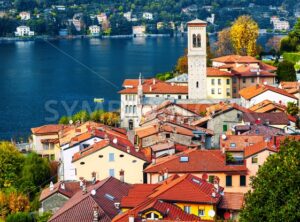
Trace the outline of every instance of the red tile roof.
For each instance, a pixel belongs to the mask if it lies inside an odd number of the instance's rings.
[[[260,61],[253,57],[249,56],[232,55],[226,55],[228,56],[224,56],[212,59],[212,61],[226,63],[259,63]]]
[[[287,107],[284,105],[273,102],[269,100],[265,100],[249,108],[249,110],[260,113],[271,112],[276,111],[278,110],[283,112],[285,111]]]
[[[43,135],[54,134],[58,134],[58,132],[64,128],[64,125],[58,124],[50,124],[48,125],[44,125],[39,127],[31,128],[32,133],[36,135]]]
[[[96,206],[98,207],[99,219],[100,222],[109,222],[120,212],[114,205],[114,203],[120,202],[121,198],[127,195],[131,185],[122,182],[112,177],[110,177],[94,185],[87,188],[87,193],[85,194],[81,191],[79,191],[70,199],[50,218],[49,222],[64,222],[68,221],[77,222],[89,222],[93,221],[93,207]],[[92,190],[96,191],[95,195],[90,194]],[[107,195],[114,198],[112,199],[107,197]]]
[[[146,173],[157,173],[163,170],[167,169],[171,173],[193,173],[216,172],[230,172],[238,174],[247,172],[246,166],[242,165],[238,165],[234,166],[225,164],[225,155],[219,150],[204,150],[190,149],[185,151],[184,151],[175,155],[171,156],[164,157],[156,160],[156,163],[148,166],[144,171]],[[180,162],[180,157],[188,157],[188,162]]]
[[[155,79],[145,79],[142,84],[143,88],[143,93],[146,94],[188,94],[188,88],[187,86],[183,86],[173,85],[170,83],[165,82]],[[138,84],[139,80],[138,79],[134,79],[128,80],[128,79],[123,82],[123,87],[128,87],[118,92],[121,94],[136,94],[137,92]]]
[[[245,147],[264,141],[264,136],[260,135],[226,135],[226,139],[225,140],[221,138],[220,139],[220,144],[221,148],[224,148],[228,150],[235,151],[242,151],[246,148]],[[230,145],[232,144],[236,145],[233,147]]]
[[[74,194],[80,190],[80,186],[79,182],[75,181],[65,181],[67,182],[63,182],[65,187],[66,188],[62,189],[62,182],[58,182],[54,184],[53,190],[50,190],[50,187],[43,189],[41,193],[40,198],[39,200],[42,201],[46,199],[56,193],[59,193],[69,198],[71,198]]]
[[[252,98],[257,96],[267,91],[271,91],[294,99],[297,99],[294,95],[290,94],[284,90],[279,88],[274,87],[269,85],[252,85],[254,86],[250,86],[239,91],[239,94],[246,99],[249,100]]]
[[[169,214],[163,214],[164,216],[163,220],[168,220],[177,221],[176,216],[183,221],[188,221],[192,220],[197,221],[203,221],[198,217],[186,213],[172,203],[181,202],[191,202],[209,204],[217,205],[221,199],[220,192],[224,191],[222,187],[220,187],[215,197],[212,197],[212,193],[214,189],[214,185],[208,182],[190,174],[187,174],[180,177],[176,175],[159,184],[151,185],[147,184],[139,185],[134,185],[132,189],[129,191],[128,196],[123,198],[121,202],[122,207],[133,208],[114,218],[114,222],[128,221],[129,215],[134,216],[137,221],[140,221],[137,216],[141,213],[146,212],[149,210],[154,209],[160,212],[166,212],[165,207],[169,208]]]
[[[244,157],[247,158],[251,156],[261,152],[265,150],[268,150],[273,152],[277,152],[278,150],[274,144],[270,142],[267,142],[263,141],[258,143],[257,143],[251,146],[246,147],[244,151]]]
[[[244,202],[244,194],[242,193],[237,193],[225,192],[223,197],[218,207],[218,208],[222,209],[231,210],[241,210]]]
[[[109,146],[115,148],[124,152],[128,154],[136,157],[145,161],[149,161],[148,160],[142,152],[136,150],[134,146],[131,144],[129,140],[125,140],[120,138],[116,138],[112,139],[105,139],[95,143],[92,145],[78,152],[73,155],[72,162],[78,161],[79,160],[100,150],[105,148]]]
[[[280,112],[275,112],[273,113],[244,113],[242,118],[245,123],[255,124],[260,125],[260,124],[277,125],[288,125],[289,123],[288,115],[286,113]]]
[[[210,77],[230,77],[235,76],[232,73],[219,70],[218,68],[211,67],[207,67],[207,76]]]
[[[236,67],[232,69],[232,73],[235,75],[238,75],[244,77],[251,77],[255,76],[266,77],[276,77],[276,74],[272,73],[268,71],[259,69],[259,71],[254,68],[253,68],[248,65],[244,65],[242,66]]]
[[[286,139],[300,141],[300,135],[288,135],[284,136],[277,136],[275,137],[275,141],[276,147],[279,147],[284,140]]]

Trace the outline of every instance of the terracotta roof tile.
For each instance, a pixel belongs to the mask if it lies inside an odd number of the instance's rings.
[[[184,151],[175,155],[171,156],[164,157],[156,160],[156,163],[148,166],[143,172],[150,173],[156,173],[166,169],[171,173],[193,173],[198,172],[196,173],[211,172],[232,172],[238,174],[247,172],[246,166],[242,165],[232,166],[234,165],[225,165],[225,155],[219,150],[206,150],[191,149]],[[180,162],[181,157],[188,157],[188,162]]]
[[[245,147],[264,141],[264,136],[260,135],[226,135],[226,139],[225,140],[221,138],[220,139],[220,144],[221,148],[224,148],[228,150],[235,151],[242,151],[246,148]]]
[[[244,122],[247,123],[261,125],[259,124],[278,125],[288,125],[289,123],[288,115],[286,113],[280,112],[276,112],[272,113],[244,113],[243,117],[242,117]]]
[[[110,222],[114,216],[116,216],[119,212],[113,204],[117,202],[120,202],[122,197],[127,195],[131,185],[121,182],[113,177],[111,177],[99,182],[94,185],[87,188],[87,193],[85,194],[81,191],[79,191],[70,199],[50,218],[49,222],[63,222],[67,221],[78,222],[89,222],[93,221],[93,207],[97,205],[100,220],[98,221],[105,222]],[[90,194],[92,190],[96,191],[95,195]],[[112,199],[107,197],[107,194],[114,198]]]
[[[231,210],[241,210],[244,202],[244,194],[242,193],[237,193],[225,192],[223,197],[218,207],[218,208],[222,209]]]
[[[212,59],[212,60],[216,62],[229,63],[256,63],[261,62],[253,57],[249,56],[232,55],[226,55],[228,56],[224,56]]]
[[[155,79],[145,79],[142,84],[143,88],[143,93],[146,94],[188,94],[188,88],[187,86],[183,86],[173,85],[170,83],[165,82]],[[139,80],[135,79],[136,80],[125,80],[123,84],[124,88],[126,86],[128,87],[122,90],[118,92],[121,94],[136,94],[137,92],[137,88]]]
[[[219,77],[217,76],[226,77],[230,77],[235,76],[232,73],[219,70],[218,68],[208,67],[207,68],[207,76],[210,77]]]
[[[277,152],[278,150],[274,144],[270,142],[267,142],[263,141],[258,143],[257,143],[251,146],[246,147],[244,151],[244,157],[247,158],[262,151],[267,150],[274,152]]]
[[[278,110],[284,112],[286,110],[286,106],[282,105],[283,104],[278,104],[269,100],[265,100],[249,108],[249,110],[260,113],[270,112]]]
[[[261,94],[267,91],[271,91],[294,99],[297,99],[294,95],[290,94],[284,90],[279,88],[274,87],[269,85],[252,85],[254,86],[250,86],[241,90],[240,90],[239,94],[243,97],[248,100]]]
[[[58,124],[51,124],[47,125],[44,125],[39,127],[31,128],[32,133],[37,135],[52,134],[58,134],[58,132],[64,128],[64,125]]]

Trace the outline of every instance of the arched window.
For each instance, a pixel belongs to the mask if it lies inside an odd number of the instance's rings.
[[[129,113],[132,113],[132,106],[130,104],[129,109]]]
[[[128,122],[128,126],[129,130],[132,130],[134,126],[133,120],[131,118]]]
[[[197,47],[199,47],[200,49],[201,45],[201,36],[199,33],[197,36]]]
[[[197,39],[196,34],[193,34],[193,47],[196,47],[197,45]]]
[[[196,84],[196,88],[199,88],[199,82],[197,80]]]
[[[133,113],[136,113],[136,105],[134,105],[133,108]]]
[[[125,108],[125,113],[128,113],[128,105],[126,105]]]

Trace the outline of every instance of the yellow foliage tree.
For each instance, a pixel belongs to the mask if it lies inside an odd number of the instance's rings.
[[[14,191],[9,193],[7,193],[0,191],[0,218],[4,220],[7,215],[19,212],[28,212],[30,208],[30,202],[28,197],[20,193]]]
[[[236,54],[243,55],[255,56],[257,47],[256,43],[257,41],[259,28],[257,23],[249,16],[243,15],[245,16],[241,16],[235,21],[230,30],[230,35],[233,46],[235,50]]]

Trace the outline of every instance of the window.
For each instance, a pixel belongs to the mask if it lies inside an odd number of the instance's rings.
[[[256,155],[252,157],[252,164],[257,164],[258,162],[258,156]]]
[[[132,106],[130,104],[129,109],[129,111],[127,112],[132,113]]]
[[[178,99],[181,99],[181,95],[178,95]]]
[[[169,133],[167,134],[166,135],[167,140],[169,137],[170,139],[170,134]]]
[[[236,83],[237,81],[236,77],[233,77],[233,83]]]
[[[114,177],[115,175],[115,170],[113,169],[109,169],[109,176],[110,176]]]
[[[197,80],[196,84],[196,88],[199,88],[199,82]]]
[[[84,165],[86,163],[84,162],[80,162],[81,165]]]
[[[122,154],[120,154],[119,157],[122,158],[125,156]]]
[[[201,37],[199,33],[197,36],[197,47],[200,48],[201,46]]]
[[[236,144],[234,143],[230,143],[230,147],[233,148],[237,147],[236,146]]]
[[[221,79],[218,79],[218,85],[221,85]]]
[[[215,94],[215,90],[213,89],[211,89],[211,94]]]
[[[55,160],[55,155],[53,154],[50,155],[50,160],[53,160],[51,161]]]
[[[255,78],[253,76],[251,79],[252,84],[253,83],[255,82]]]
[[[190,206],[184,206],[184,210],[186,213],[190,213],[190,209],[191,211]]]
[[[245,175],[241,175],[240,178],[240,186],[246,186],[246,176]]]
[[[203,209],[198,209],[198,216],[204,216],[205,214],[205,210]]]
[[[99,158],[103,158],[103,155],[99,155]]]
[[[231,175],[227,175],[226,178],[226,186],[232,186],[232,176]]]
[[[233,88],[233,92],[234,94],[237,93],[237,89],[235,88]]]
[[[136,113],[136,105],[134,105],[133,108],[133,113]]]
[[[223,132],[227,132],[228,128],[227,124],[224,124],[223,127]]]
[[[246,83],[246,78],[242,78],[242,82],[245,83]]]
[[[211,84],[214,85],[215,83],[215,79],[211,79]]]
[[[145,216],[147,217],[145,218],[151,220],[155,220],[159,219],[159,215],[157,213],[151,212],[149,214],[148,212]]]
[[[229,96],[230,96],[230,89],[228,87],[226,90],[226,95]]]
[[[210,175],[209,178],[209,182],[212,183],[213,183],[214,179],[214,175]]]
[[[196,47],[197,43],[196,34],[193,34],[193,47]]]
[[[221,88],[218,88],[218,94],[221,94],[222,93]]]
[[[109,162],[113,162],[115,160],[114,155],[114,153],[109,153]]]
[[[125,113],[128,113],[129,112],[128,107],[128,105],[126,105],[125,108]]]
[[[226,84],[229,85],[230,85],[230,79],[226,79]]]

